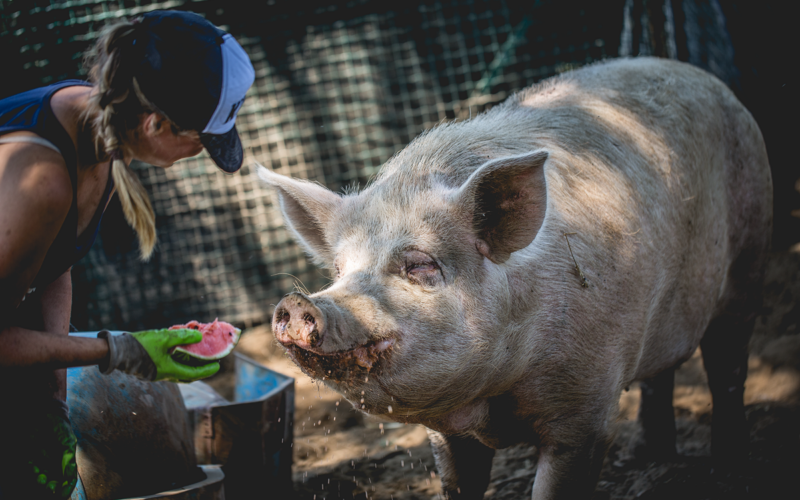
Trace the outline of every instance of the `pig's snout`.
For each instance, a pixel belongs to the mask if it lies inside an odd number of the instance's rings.
[[[319,346],[324,341],[325,325],[325,314],[309,300],[303,293],[295,292],[287,295],[277,305],[274,313],[272,325],[275,338],[284,345],[294,344],[304,349],[313,349]]]

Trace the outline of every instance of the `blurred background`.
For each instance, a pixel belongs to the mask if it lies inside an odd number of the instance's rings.
[[[256,70],[256,79],[236,122],[246,151],[244,168],[236,175],[221,174],[205,153],[166,169],[134,164],[153,201],[160,240],[151,261],[139,262],[135,239],[115,202],[108,208],[99,238],[88,256],[73,268],[73,324],[80,330],[114,329],[135,330],[218,317],[244,328],[269,323],[274,305],[300,282],[312,292],[328,282],[328,273],[313,266],[285,229],[272,193],[259,183],[253,165],[256,161],[279,173],[316,181],[335,190],[365,185],[385,161],[425,129],[445,120],[464,120],[498,103],[516,91],[552,75],[602,59],[621,56],[654,55],[687,61],[709,70],[729,84],[758,120],[768,146],[775,188],[774,250],[800,252],[800,171],[788,150],[797,131],[798,101],[796,79],[790,80],[793,19],[789,3],[775,0],[607,0],[603,1],[365,0],[336,1],[314,0],[174,0],[160,1],[138,0],[0,0],[0,98],[68,78],[83,78],[82,55],[105,22],[158,9],[194,10],[235,36],[248,53]]]

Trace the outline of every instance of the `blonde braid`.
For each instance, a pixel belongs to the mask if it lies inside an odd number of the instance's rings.
[[[133,64],[124,58],[125,54],[121,47],[134,33],[134,24],[123,21],[104,28],[93,49],[87,53],[86,64],[89,68],[90,81],[96,86],[96,91],[91,96],[84,117],[92,122],[95,138],[95,147],[98,157],[110,157],[112,176],[125,218],[136,233],[139,241],[140,259],[147,261],[152,254],[156,241],[155,215],[147,192],[136,175],[124,162],[122,156],[127,149],[124,142],[124,133],[137,127],[141,113],[153,112],[154,108],[138,91],[135,78],[125,74],[125,64]]]
[[[111,139],[116,137],[115,130],[110,125],[104,129],[105,152],[111,154],[112,158],[111,171],[117,194],[125,216],[126,220],[136,233],[139,241],[140,258],[145,262],[151,256],[157,239],[155,223],[155,215],[147,192],[136,175],[125,163],[119,153],[119,146]],[[108,106],[102,115],[108,115],[113,113],[112,106]]]

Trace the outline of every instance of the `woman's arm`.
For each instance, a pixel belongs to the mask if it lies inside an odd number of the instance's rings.
[[[47,286],[41,295],[41,310],[43,327],[43,331],[66,335],[69,331],[72,300],[72,293],[71,274],[69,269],[63,275]]]
[[[43,331],[55,333],[61,335],[68,335],[70,322],[72,301],[71,268],[47,287],[41,295],[41,304],[40,308],[42,313]],[[67,378],[66,369],[62,368],[53,371],[55,391],[55,397],[65,402],[67,397]]]
[[[68,273],[48,286],[38,294],[42,306],[31,304],[25,306],[39,315],[36,327],[27,324],[23,328],[16,319],[24,296],[39,270],[46,254],[65,219],[72,202],[72,186],[62,157],[55,152],[38,145],[19,143],[0,146],[0,367],[36,367],[54,369],[99,363],[108,355],[108,343],[101,339],[72,338],[67,336],[71,303],[71,282]]]
[[[82,338],[24,329],[16,326],[11,326],[0,332],[0,367],[37,367],[55,369],[98,364],[108,357],[108,342],[102,339]]]
[[[43,290],[28,299],[23,303],[27,316],[37,316],[21,322],[26,327],[18,326],[8,327],[0,333],[0,367],[25,367],[29,366],[57,370],[56,375],[60,392],[65,392],[63,371],[59,374],[61,368],[97,364],[108,357],[108,343],[102,339],[68,337],[71,308],[71,277],[68,271]],[[28,300],[37,301],[29,304]]]
[[[24,314],[17,314],[17,325],[7,327],[0,332],[0,367],[23,367],[34,366],[38,368],[57,370],[55,377],[59,396],[65,397],[65,382],[64,373],[57,369],[70,367],[97,364],[108,358],[108,342],[102,339],[78,338],[68,337],[69,323],[71,308],[71,277],[68,271],[43,290],[27,299],[16,312]]]

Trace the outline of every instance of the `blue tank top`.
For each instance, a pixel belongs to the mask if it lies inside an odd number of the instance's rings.
[[[23,131],[32,132],[54,144],[60,151],[64,159],[71,180],[73,193],[72,205],[58,234],[48,251],[41,267],[31,287],[41,287],[50,283],[66,272],[71,266],[87,254],[97,235],[104,210],[113,187],[112,176],[109,174],[104,196],[87,228],[81,235],[77,236],[78,211],[77,206],[77,153],[69,135],[57,119],[50,105],[51,96],[60,89],[71,86],[92,86],[88,82],[77,80],[67,80],[52,85],[31,90],[0,100],[0,136],[10,132]]]

